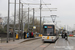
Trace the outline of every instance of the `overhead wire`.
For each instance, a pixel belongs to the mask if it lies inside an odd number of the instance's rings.
[[[26,3],[25,2],[25,1],[22,0],[22,2]],[[34,9],[29,10],[32,11]],[[28,6],[30,7],[29,4]],[[24,5],[26,5],[25,3]],[[29,0],[27,0],[27,1],[28,1]]]
[[[51,11],[48,6],[47,6],[43,0],[42,1],[49,10],[51,13]]]
[[[52,10],[50,10],[48,6],[47,6],[43,0],[42,1],[49,10],[51,13],[52,15]],[[52,18],[52,20],[53,20],[53,19]],[[58,26],[57,25],[57,27],[58,27]]]
[[[43,0],[43,2],[47,8],[51,11],[44,2]],[[26,2],[22,0],[23,4],[24,3]],[[32,11],[34,9],[29,10]],[[39,14],[38,11],[37,13]],[[27,0],[27,1],[28,1],[29,0]],[[35,1],[36,1],[37,0],[35,0]],[[25,3],[25,5],[26,5],[26,4]],[[28,6],[29,6],[29,5],[28,4]],[[40,9],[40,8],[39,7],[39,9]]]
[[[52,10],[50,10],[48,6],[47,6],[43,0],[42,0],[45,5],[49,10],[51,13],[52,15]]]
[[[21,2],[25,3],[25,1],[21,0]],[[31,11],[33,10],[33,8],[30,10],[28,11]],[[28,3],[24,4],[25,5]],[[26,12],[28,12],[27,10]],[[27,0],[27,1],[28,1],[29,0]],[[29,5],[28,4],[28,6],[29,6]],[[39,13],[38,12],[38,14],[39,14]]]

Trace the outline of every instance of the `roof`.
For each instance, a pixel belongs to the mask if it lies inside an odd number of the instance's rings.
[[[56,25],[53,23],[45,23],[42,25]]]

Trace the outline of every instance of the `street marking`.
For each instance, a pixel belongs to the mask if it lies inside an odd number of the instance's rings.
[[[58,39],[55,44],[54,48],[58,49],[59,47],[61,49],[62,48],[70,50],[71,50],[75,47],[69,45],[69,42],[67,40],[67,45],[69,46],[56,46],[57,43],[59,39]],[[64,41],[63,40],[63,42],[64,42]]]
[[[72,49],[69,44],[67,40],[67,43],[68,47],[66,47],[70,50]]]
[[[74,48],[73,46],[54,46],[54,48],[55,48],[59,49],[57,48],[61,49],[61,48],[70,50]]]
[[[55,42],[55,47],[57,43],[59,39]]]
[[[58,40],[60,39],[58,39],[55,44],[56,45]]]

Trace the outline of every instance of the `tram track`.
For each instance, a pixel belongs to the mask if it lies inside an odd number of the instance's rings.
[[[42,44],[34,48],[33,50],[35,50],[40,47],[43,46],[44,46],[42,50],[43,50],[48,47],[51,43],[42,43]],[[45,46],[46,44],[47,46]],[[47,45],[47,44],[48,44],[49,45]]]
[[[28,43],[24,45],[31,45],[37,42],[40,42],[38,41],[42,39],[37,39],[39,40],[34,40],[30,42],[26,42]],[[24,43],[26,43],[25,41]]]
[[[35,50],[44,44],[43,42],[42,44],[34,48],[33,50]]]
[[[36,50],[41,48],[41,50],[45,50],[51,43],[44,43],[42,41],[40,41],[41,39],[36,40],[35,41],[33,40],[33,41],[31,41],[30,43],[28,42],[27,44],[24,43],[24,44],[29,46],[29,45],[36,45],[36,43],[39,43],[40,42],[40,44],[37,46],[36,47],[33,47],[33,49],[32,50]],[[20,45],[10,49],[11,50],[17,49],[18,47],[20,47]],[[22,44],[23,45],[23,43]],[[29,43],[29,44],[28,43]]]
[[[37,40],[33,40],[31,41],[35,41],[25,45],[29,45],[39,40],[41,39],[39,39]],[[12,50],[17,48],[21,46],[17,46],[8,50]],[[19,43],[21,44],[25,43],[24,41],[23,43]],[[26,40],[26,42],[27,42],[27,41]]]
[[[35,41],[26,45],[28,45],[38,42],[40,42],[38,41],[42,39],[37,39],[39,40],[33,40]]]
[[[43,50],[45,50],[45,48],[47,48],[51,43],[50,44],[43,48]]]

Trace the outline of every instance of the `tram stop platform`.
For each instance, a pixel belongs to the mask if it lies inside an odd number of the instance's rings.
[[[13,41],[9,41],[9,43],[0,43],[0,46],[7,45],[9,45],[12,44],[10,45],[15,44],[19,44],[24,42],[33,40],[42,38],[40,37],[34,37],[36,38],[31,38],[21,39]]]

